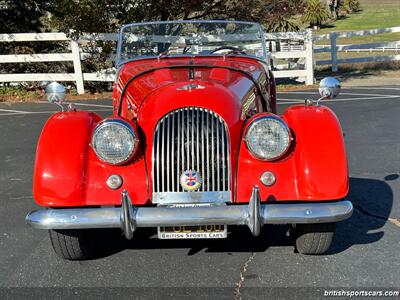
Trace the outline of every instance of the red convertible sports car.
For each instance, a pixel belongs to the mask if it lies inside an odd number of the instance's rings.
[[[264,224],[286,224],[290,226],[296,249],[302,254],[321,254],[328,250],[333,238],[336,222],[349,218],[354,207],[345,198],[348,192],[348,171],[342,130],[337,118],[330,108],[319,105],[319,100],[336,96],[341,86],[335,78],[325,78],[320,85],[321,98],[317,101],[307,100],[302,104],[288,107],[282,115],[277,115],[275,85],[262,27],[257,23],[229,21],[179,21],[130,24],[122,28],[119,37],[117,56],[117,74],[114,86],[112,115],[104,119],[94,112],[77,110],[71,107],[50,117],[44,127],[38,142],[34,174],[33,192],[36,203],[44,208],[27,214],[27,223],[35,228],[48,229],[54,252],[66,259],[84,259],[93,254],[94,229],[120,228],[127,239],[132,239],[136,230],[142,227],[156,227],[160,239],[225,238],[234,225],[247,226],[254,236],[258,236]],[[48,100],[60,105],[65,95],[65,88],[56,82],[46,88]]]

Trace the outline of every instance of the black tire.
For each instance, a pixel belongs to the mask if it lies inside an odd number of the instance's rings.
[[[79,260],[88,259],[92,251],[91,242],[92,238],[91,233],[90,235],[91,230],[49,230],[49,233],[52,246],[57,255],[62,258],[68,260]]]
[[[296,224],[294,229],[295,235],[295,243],[297,251],[302,254],[311,255],[317,255],[325,253],[330,247],[332,243],[336,227],[336,223],[322,223],[318,224]]]

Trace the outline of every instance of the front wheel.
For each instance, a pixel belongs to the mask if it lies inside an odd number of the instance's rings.
[[[52,246],[57,255],[62,258],[68,260],[81,260],[89,258],[92,249],[91,244],[92,237],[91,234],[91,230],[84,230],[49,230],[49,233]]]
[[[295,243],[297,251],[302,254],[312,255],[316,255],[325,253],[331,246],[335,231],[336,223],[319,223],[317,224],[296,224],[294,228],[295,238]]]

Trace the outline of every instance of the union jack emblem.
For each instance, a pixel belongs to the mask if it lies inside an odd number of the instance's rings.
[[[201,178],[197,171],[191,170],[187,170],[183,172],[180,178],[180,183],[183,189],[187,191],[194,191],[198,189],[201,185]]]

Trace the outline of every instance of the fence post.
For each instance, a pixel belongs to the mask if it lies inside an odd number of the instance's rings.
[[[314,83],[314,47],[312,31],[311,29],[308,29],[306,33],[305,39],[306,61],[305,67],[306,71],[306,85],[313,85]]]
[[[84,94],[84,87],[82,70],[81,65],[80,53],[78,41],[72,40],[71,38],[71,50],[72,52],[74,69],[77,92],[79,94]]]
[[[336,72],[338,71],[337,54],[337,36],[336,32],[331,32],[330,34],[331,52],[331,56],[332,72]]]

